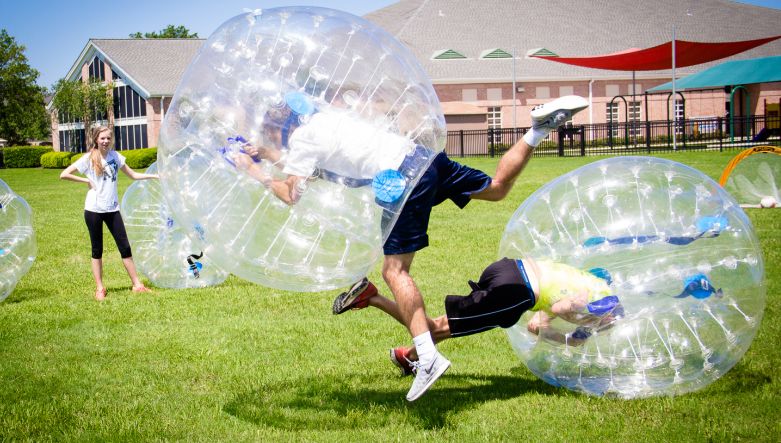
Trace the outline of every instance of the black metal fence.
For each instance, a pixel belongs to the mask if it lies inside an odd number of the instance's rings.
[[[752,117],[690,119],[674,121],[641,121],[565,126],[553,131],[535,150],[535,156],[638,155],[677,150],[711,150],[740,149],[760,144],[781,145],[781,138],[779,117],[751,116]],[[512,128],[506,129],[470,130],[449,131],[447,135],[446,151],[450,157],[500,156],[524,135],[529,128]]]

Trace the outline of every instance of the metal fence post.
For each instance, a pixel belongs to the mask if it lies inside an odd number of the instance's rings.
[[[489,157],[493,158],[494,156],[494,139],[493,128],[489,127],[488,130]]]

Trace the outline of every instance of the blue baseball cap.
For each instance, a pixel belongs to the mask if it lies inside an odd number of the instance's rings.
[[[684,279],[684,288],[682,292],[674,298],[684,298],[688,296],[691,296],[697,299],[704,299],[714,294],[721,295],[722,293],[721,289],[715,289],[712,285],[707,276],[703,274],[695,274]]]
[[[297,91],[293,91],[285,94],[284,98],[286,103],[295,114],[299,115],[312,115],[315,111],[315,105],[310,96]]]

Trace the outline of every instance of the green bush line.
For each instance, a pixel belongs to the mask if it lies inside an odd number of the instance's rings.
[[[85,154],[77,153],[53,151],[52,147],[30,146],[15,146],[0,150],[1,155],[0,166],[7,168],[32,168],[41,167],[49,169],[63,169],[74,163]],[[157,160],[157,148],[153,147],[119,152],[126,158],[126,163],[133,169],[145,169]]]

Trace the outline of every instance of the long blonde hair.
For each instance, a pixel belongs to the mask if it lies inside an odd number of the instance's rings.
[[[102,159],[98,148],[97,139],[102,132],[109,131],[111,134],[112,143],[111,148],[113,148],[113,132],[109,127],[100,125],[92,128],[90,131],[88,142],[88,148],[93,170],[99,176],[103,175]]]

